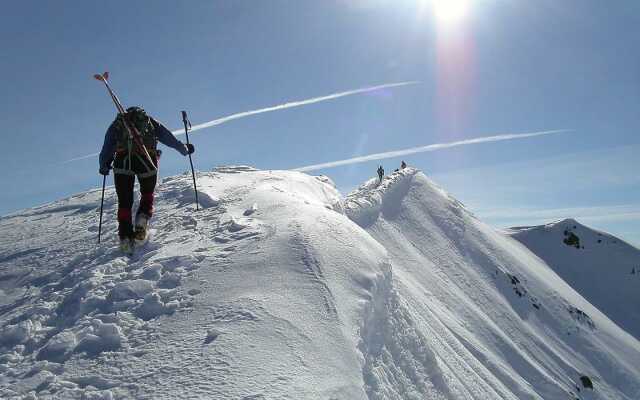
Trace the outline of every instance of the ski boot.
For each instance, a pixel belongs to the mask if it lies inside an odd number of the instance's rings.
[[[128,255],[132,255],[134,251],[135,244],[134,239],[134,232],[133,227],[130,221],[119,221],[118,234],[120,241],[120,249],[124,254]]]
[[[130,238],[126,237],[124,238],[120,238],[120,249],[123,254],[127,255],[131,255],[134,253],[135,243],[133,239],[134,238]]]
[[[149,221],[149,217],[146,213],[142,212],[138,212],[136,215],[135,224],[135,240],[140,241],[144,241],[147,236],[147,230]]]

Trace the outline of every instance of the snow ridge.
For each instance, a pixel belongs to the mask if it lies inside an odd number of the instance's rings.
[[[342,214],[340,197],[330,179],[291,172],[265,172],[242,166],[221,168],[200,175],[198,187],[202,211],[194,212],[194,198],[189,175],[165,178],[160,184],[151,240],[131,258],[121,256],[113,239],[116,229],[113,219],[106,219],[104,244],[96,247],[94,225],[100,193],[94,191],[0,219],[0,260],[0,307],[0,397],[16,399],[25,396],[48,398],[221,398],[340,398],[365,399],[358,347],[364,309],[373,288],[389,272],[383,248]],[[105,215],[114,215],[114,192],[108,189]]]
[[[369,399],[404,399],[419,398],[440,399],[449,398],[441,395],[448,392],[448,388],[442,377],[435,354],[429,348],[426,340],[415,324],[397,292],[392,287],[391,271],[374,291],[373,298],[366,312],[367,317],[361,330],[362,340],[358,346],[364,357],[363,376],[366,391]]]
[[[415,168],[407,167],[384,177],[381,182],[375,178],[370,179],[352,192],[348,194],[344,201],[345,214],[357,224],[366,228],[375,223],[380,215],[391,218],[398,214],[405,198],[414,183],[414,178],[418,174],[428,182],[428,190],[445,201],[443,205],[454,210],[459,214],[458,210],[463,210],[470,215],[461,202],[451,196],[434,182],[430,180]]]
[[[380,182],[370,181],[349,195],[345,202],[345,212],[386,248],[393,266],[393,287],[437,361],[433,382],[442,376],[448,390],[439,393],[446,398],[583,398],[636,398],[640,389],[638,372],[633,366],[640,362],[640,343],[618,327],[565,283],[545,264],[521,245],[480,222],[458,202],[416,170],[409,169],[396,172]],[[580,378],[586,375],[597,381],[597,391],[584,393]]]
[[[228,166],[197,175],[201,211],[195,212],[191,175],[168,177],[160,183],[151,239],[130,258],[117,252],[115,219],[106,218],[104,244],[95,246],[95,224],[100,192],[94,191],[0,218],[0,398],[86,399],[173,398],[218,399],[557,399],[636,399],[640,397],[640,343],[564,282],[551,267],[517,241],[482,224],[457,201],[414,168],[399,170],[381,180],[370,180],[343,200],[330,179],[289,171],[261,171],[245,166]],[[115,194],[108,188],[104,215],[115,214]],[[585,389],[586,376],[595,388]]]

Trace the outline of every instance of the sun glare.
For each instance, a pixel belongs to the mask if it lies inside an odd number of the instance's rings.
[[[467,15],[469,8],[469,0],[431,0],[432,5],[435,18],[438,22],[446,25],[450,25],[460,21]]]

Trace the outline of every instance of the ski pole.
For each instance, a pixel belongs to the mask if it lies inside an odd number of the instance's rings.
[[[101,240],[101,231],[102,221],[103,211],[104,197],[106,181],[106,175],[104,175],[103,178],[102,192],[101,203],[100,212],[99,223],[98,242],[99,244]]]
[[[198,194],[196,185],[196,181],[194,169],[192,160],[191,153],[189,153],[189,159],[192,172],[195,196],[196,210],[199,210]],[[187,144],[190,144],[189,140],[188,131],[191,127],[191,124],[187,117],[187,111],[181,111],[185,130],[186,140]]]

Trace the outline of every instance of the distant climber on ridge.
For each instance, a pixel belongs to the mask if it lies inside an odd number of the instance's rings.
[[[404,160],[401,162],[401,169],[405,169],[407,166],[407,165]]]
[[[148,222],[153,213],[154,193],[157,180],[157,172],[158,162],[161,152],[157,147],[158,141],[176,150],[185,156],[194,152],[194,146],[190,144],[185,144],[180,141],[162,124],[150,116],[141,107],[129,107],[124,115],[119,114],[109,127],[106,133],[104,143],[99,158],[99,173],[106,176],[113,165],[115,186],[118,199],[118,231],[121,249],[125,252],[133,252],[134,239],[145,240]],[[135,145],[124,124],[123,117],[128,125],[137,129],[141,136],[144,147],[152,160],[147,159],[146,154]],[[140,185],[141,197],[135,220],[135,229],[132,221],[133,193],[136,175]],[[151,166],[149,161],[154,162]]]
[[[384,170],[381,164],[377,170],[378,175],[379,179],[379,183],[381,183],[383,179],[384,175]]]

